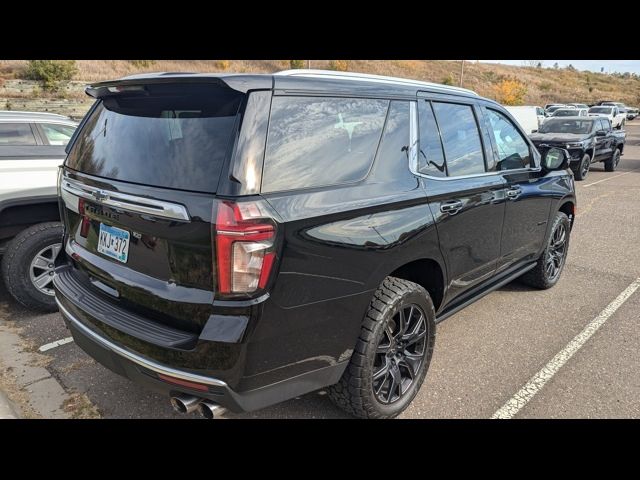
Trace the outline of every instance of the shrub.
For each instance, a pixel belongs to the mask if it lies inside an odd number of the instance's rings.
[[[230,67],[230,61],[228,60],[216,60],[214,64],[217,69],[225,71],[229,69]]]
[[[524,98],[527,92],[527,88],[525,84],[514,78],[510,78],[502,81],[494,87],[497,102],[506,105],[522,105],[524,102]]]
[[[445,85],[454,85],[454,80],[452,75],[450,73],[448,76],[443,79],[441,83]]]
[[[11,104],[10,100],[7,100],[5,104],[5,110],[9,111],[12,110],[12,102]]]
[[[60,86],[61,82],[71,80],[77,71],[76,62],[73,60],[30,60],[23,75],[27,79],[40,81],[44,90],[57,90]]]
[[[331,60],[329,63],[329,67],[327,67],[331,70],[340,71],[347,71],[349,67],[349,62],[346,60]]]
[[[552,84],[548,82],[543,82],[538,85],[539,89],[543,91],[547,91],[551,90],[552,86]]]
[[[147,68],[155,64],[157,62],[154,60],[129,60],[129,63],[138,68]]]
[[[290,60],[289,63],[290,68],[293,69],[303,69],[304,67],[304,60]]]

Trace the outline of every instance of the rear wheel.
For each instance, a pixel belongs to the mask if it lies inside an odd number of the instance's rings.
[[[585,179],[588,174],[590,168],[591,160],[590,156],[587,154],[585,154],[582,159],[580,163],[573,169],[574,173],[574,178],[580,181]]]
[[[620,150],[616,148],[613,153],[610,159],[609,159],[604,162],[605,166],[605,171],[610,172],[611,172],[615,171],[620,161],[621,154]]]
[[[552,287],[556,284],[560,277],[566,260],[569,244],[571,224],[567,215],[562,212],[557,212],[551,227],[550,233],[546,242],[546,246],[535,267],[520,278],[522,282],[534,287],[541,289],[547,289]]]
[[[20,303],[27,308],[45,311],[57,311],[54,295],[53,284],[54,266],[55,260],[62,247],[62,240],[63,228],[60,223],[52,222],[34,225],[21,232],[10,242],[2,259],[2,276],[5,286],[10,294]]]
[[[428,292],[422,287],[412,282],[388,276],[375,293],[365,317],[360,335],[348,366],[339,382],[329,388],[329,395],[335,404],[354,416],[362,418],[394,418],[408,407],[422,385],[430,362],[435,340],[435,310]]]

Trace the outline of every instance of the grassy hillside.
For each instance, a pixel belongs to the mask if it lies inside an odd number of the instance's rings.
[[[509,66],[465,61],[463,86],[490,98],[496,98],[496,85],[506,78],[514,78],[526,85],[526,93],[523,99],[524,104],[540,105],[553,102],[582,102],[589,103],[605,100],[621,101],[631,105],[640,105],[640,78],[625,78],[604,74],[563,69]],[[82,99],[81,84],[92,81],[109,79],[140,72],[163,71],[225,72],[258,72],[267,73],[289,68],[289,60],[211,60],[189,61],[91,61],[77,61],[78,71],[74,78],[78,83],[78,88],[67,89],[66,98]],[[441,83],[448,82],[458,86],[460,74],[460,61],[399,60],[395,61],[369,60],[352,60],[347,62],[348,71],[397,76]],[[0,100],[11,95],[3,94],[3,83],[10,84],[10,80],[20,78],[27,61],[0,61]],[[323,60],[312,60],[312,68],[328,68],[331,61]],[[13,96],[28,97],[30,93],[28,88]]]

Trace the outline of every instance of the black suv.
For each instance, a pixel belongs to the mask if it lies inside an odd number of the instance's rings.
[[[574,184],[565,149],[549,148],[542,157],[512,117],[502,107],[467,90],[402,79],[330,72],[298,70],[271,75],[152,74],[93,84],[86,91],[97,100],[72,139],[60,178],[61,209],[66,231],[54,281],[59,308],[78,345],[105,366],[143,385],[170,394],[175,409],[214,417],[217,409],[253,410],[328,386],[332,400],[355,416],[374,418],[395,417],[407,407],[425,379],[435,342],[435,324],[494,289],[520,276],[534,287],[549,288],[557,282],[565,262],[575,210]]]

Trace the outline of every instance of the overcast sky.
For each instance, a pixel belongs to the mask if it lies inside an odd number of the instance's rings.
[[[640,61],[636,60],[540,60],[545,67],[551,67],[557,62],[561,68],[572,64],[577,70],[587,70],[596,72],[600,72],[603,66],[605,73],[619,72],[623,73],[628,72],[640,74]],[[498,63],[521,66],[528,61],[522,60],[480,60],[481,62]]]

